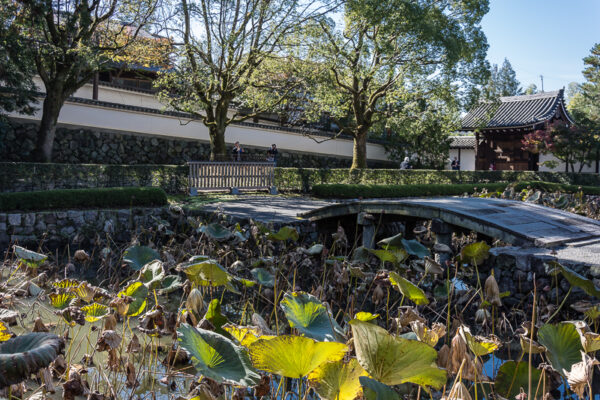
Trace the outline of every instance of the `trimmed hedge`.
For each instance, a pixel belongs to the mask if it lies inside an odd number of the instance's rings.
[[[291,168],[275,168],[275,183],[278,189],[285,190],[310,192],[313,185],[327,184],[395,185],[422,184],[476,184],[501,182],[512,183],[524,181],[541,181],[577,185],[600,186],[600,175],[588,173],[584,174],[574,173],[552,172],[518,171],[467,171],[433,170],[365,169],[360,170],[338,169],[313,169]]]
[[[510,183],[500,182],[497,183],[463,184],[427,184],[405,185],[371,185],[349,184],[335,184],[315,185],[312,191],[314,195],[319,197],[340,198],[389,198],[443,196],[453,196],[465,194],[470,194],[485,189],[489,192],[503,192]],[[600,195],[600,187],[592,186],[583,186],[537,181],[525,181],[519,183],[514,186],[516,191],[521,191],[529,187],[548,192],[554,192],[559,191],[567,193],[575,193],[581,191],[587,195]]]
[[[7,193],[0,193],[0,211],[4,212],[11,211],[20,211],[58,209],[101,208],[126,208],[136,206],[162,206],[167,204],[167,196],[164,189],[148,187],[146,188],[106,188],[84,189],[65,189],[42,191]]]
[[[317,185],[313,186],[313,194],[319,197],[344,198],[382,198],[444,196],[450,196],[475,193],[475,189],[479,190],[486,189],[490,192],[503,191],[508,184],[506,183],[485,183],[483,184],[427,184],[405,185],[373,185],[339,184]]]

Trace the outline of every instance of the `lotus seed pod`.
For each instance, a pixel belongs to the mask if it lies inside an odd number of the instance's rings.
[[[484,286],[484,298],[490,303],[494,306],[498,307],[502,307],[502,301],[501,303],[499,288],[495,278],[492,273],[486,280]]]
[[[200,315],[204,307],[203,297],[200,291],[196,287],[190,291],[190,292],[186,300],[186,309],[196,314],[196,315]]]
[[[74,253],[74,260],[81,263],[86,262],[90,260],[90,257],[88,253],[84,250],[80,250],[82,249],[78,250]]]
[[[491,317],[491,315],[487,309],[478,309],[475,315],[475,319],[476,323],[481,324],[483,324],[487,322]]]

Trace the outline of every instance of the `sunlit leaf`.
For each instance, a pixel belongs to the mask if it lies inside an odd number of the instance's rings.
[[[294,242],[298,241],[299,235],[296,229],[290,226],[285,226],[280,228],[278,232],[274,233],[270,232],[267,233],[267,238],[271,240],[278,241],[284,241],[291,240]]]
[[[251,272],[252,276],[257,280],[259,284],[264,286],[267,287],[273,288],[274,286],[275,281],[274,277],[267,269],[263,268],[254,268]]]
[[[71,279],[62,279],[64,280],[53,282],[52,285],[53,287],[59,289],[66,289],[75,288],[79,286],[81,282],[77,280]]]
[[[99,320],[108,315],[109,310],[107,306],[98,303],[95,303],[82,307],[81,310],[85,315],[85,320],[89,322],[94,322]]]
[[[225,330],[222,329],[223,325],[228,323],[227,319],[221,312],[221,302],[217,299],[213,299],[209,304],[207,311],[204,317],[206,320],[210,321],[215,328],[216,332],[226,336],[228,335]]]
[[[416,240],[411,240],[401,239],[402,245],[408,254],[415,256],[419,258],[422,258],[431,254],[429,250],[419,242]]]
[[[364,376],[359,378],[359,380],[363,388],[363,395],[365,400],[398,400],[399,398],[398,394],[390,387],[382,383],[368,377]]]
[[[76,287],[71,289],[78,297],[88,303],[92,301],[93,300],[96,293],[95,289],[89,285],[89,283],[84,281]]]
[[[581,342],[583,348],[586,353],[593,352],[600,350],[600,334],[593,332],[589,327],[584,321],[573,321],[574,326],[575,325],[576,329],[580,336]]]
[[[217,333],[198,328],[195,328],[187,324],[182,324],[178,330],[178,340],[181,347],[187,351],[191,355],[194,365],[199,373],[218,382],[230,382],[244,386],[250,386],[255,385],[259,382],[260,377],[251,365],[249,358],[244,348],[235,344],[229,339]]]
[[[183,287],[183,283],[178,275],[166,275],[161,282],[161,286],[158,292],[161,295],[167,294],[177,290]]]
[[[307,253],[310,255],[315,256],[322,254],[324,246],[321,244],[316,244],[307,249]]]
[[[261,339],[253,343],[249,349],[253,365],[258,369],[291,378],[300,378],[305,376],[325,362],[336,361],[341,360],[347,350],[346,344],[335,342],[318,342],[312,339],[299,336],[286,335],[268,339]]]
[[[355,319],[366,322],[379,318],[379,314],[373,314],[369,312],[365,312],[361,311],[356,314],[354,318]]]
[[[444,324],[438,323],[432,323],[431,329],[421,321],[415,320],[417,321],[411,321],[410,325],[412,330],[415,334],[418,340],[422,342],[426,343],[433,347],[435,347],[438,342],[441,338],[445,336],[446,332],[446,328]]]
[[[388,262],[393,264],[397,264],[397,259],[393,252],[383,249],[367,249],[369,253],[373,254],[374,255],[382,262]]]
[[[362,376],[367,376],[366,372],[360,365],[357,360],[353,358],[347,364],[341,360],[334,362],[328,362],[323,364],[309,374],[308,379],[310,384],[315,390],[322,400],[353,400],[360,395],[362,388],[359,379]]]
[[[510,360],[501,365],[496,376],[494,387],[496,393],[506,399],[514,399],[522,391],[527,393],[529,386],[529,366],[527,362],[517,362]],[[542,371],[533,367],[531,369],[531,383],[533,388],[538,387],[538,383],[541,378]]]
[[[463,259],[471,264],[479,265],[489,257],[490,246],[486,243],[482,241],[483,242],[476,242],[465,246],[461,251],[461,256]]]
[[[64,292],[62,293],[53,293],[48,296],[50,300],[52,307],[59,309],[63,309],[67,308],[76,297],[73,293]]]
[[[269,335],[262,335],[260,330],[255,327],[250,327],[240,326],[228,323],[221,327],[227,332],[243,346],[248,348],[251,344],[260,339],[270,339],[276,337]]]
[[[8,340],[12,337],[11,336],[9,332],[8,329],[4,323],[5,322],[0,321],[0,342],[3,342]]]
[[[439,389],[446,383],[446,370],[439,369],[436,364],[437,352],[430,346],[424,343],[394,336],[375,324],[356,320],[351,320],[350,324],[352,328],[357,359],[363,368],[376,380],[389,385],[396,385],[409,382],[424,386],[429,386]]]
[[[226,228],[221,225],[217,223],[213,223],[201,226],[198,230],[201,233],[203,233],[209,237],[209,238],[220,242],[229,240],[233,237],[233,233]]]
[[[402,247],[403,245],[402,243],[403,233],[402,233],[397,234],[397,235],[380,240],[377,244],[381,247],[386,248],[389,246],[398,247]]]
[[[541,327],[538,332],[538,342],[547,349],[546,354],[553,368],[558,372],[565,377],[574,364],[581,361],[581,352],[583,349],[579,335],[573,323],[563,322],[555,325],[551,324],[546,324]]]
[[[216,260],[209,259],[198,262],[189,263],[178,266],[178,269],[183,271],[191,282],[201,286],[212,286],[214,287],[227,285],[230,282],[231,276]]]
[[[128,296],[132,298],[133,302],[129,304],[126,315],[130,317],[136,316],[141,314],[145,310],[147,301],[148,292],[148,288],[144,286],[142,282],[137,281],[130,284],[124,289],[118,293],[118,297]]]
[[[492,335],[489,337],[476,336],[472,335],[470,330],[467,326],[462,326],[458,328],[458,332],[466,342],[469,348],[475,355],[479,357],[484,355],[489,354],[495,351],[501,347],[501,341],[496,337]]]
[[[344,336],[344,332],[331,315],[327,308],[316,297],[304,292],[293,292],[291,293],[286,293],[280,304],[288,320],[291,327],[296,329],[306,336],[321,341],[342,341]]]
[[[150,290],[158,288],[161,282],[165,275],[165,272],[162,261],[158,260],[154,260],[144,265],[140,271],[138,279],[140,281]]]
[[[20,246],[14,245],[13,247],[14,251],[20,262],[33,269],[37,268],[47,260],[48,256],[44,254],[38,253],[24,248]]]
[[[429,301],[424,291],[406,279],[402,277],[397,273],[392,270],[389,274],[389,279],[392,285],[394,285],[405,297],[413,302],[418,305],[425,305],[429,303]]]
[[[547,264],[551,267],[559,270],[563,275],[568,282],[573,286],[578,287],[585,291],[589,295],[600,299],[600,290],[596,287],[592,281],[582,276],[569,268],[564,266],[557,262],[553,261],[549,261]]]
[[[126,249],[123,255],[123,261],[127,263],[133,270],[138,271],[142,269],[146,264],[154,260],[160,260],[160,254],[151,248],[146,246],[133,246]]]

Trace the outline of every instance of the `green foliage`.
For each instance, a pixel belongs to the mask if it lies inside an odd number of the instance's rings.
[[[63,340],[54,334],[44,333],[28,333],[9,340],[0,344],[0,389],[22,382],[41,369],[49,366],[62,351],[64,344]]]
[[[281,306],[291,327],[296,329],[301,333],[310,338],[320,341],[343,341],[344,337],[344,332],[330,313],[326,306],[315,297],[310,294],[303,292],[285,293]]]
[[[516,73],[512,67],[511,63],[505,58],[501,68],[494,64],[491,69],[491,74],[487,84],[483,90],[483,99],[492,100],[504,96],[513,96],[520,95],[522,91],[520,83],[516,78]]]
[[[14,245],[13,247],[15,254],[21,263],[22,263],[33,269],[37,268],[47,260],[48,256],[44,254],[35,252],[24,248],[20,246]]]
[[[514,399],[523,389],[523,392],[527,392],[529,385],[529,364],[526,362],[516,362],[511,360],[506,362],[499,368],[494,384],[495,392],[504,398],[509,399]],[[531,383],[533,387],[538,387],[538,382],[540,381],[542,372],[539,369],[531,367]]]
[[[553,368],[564,377],[570,372],[573,365],[581,361],[581,353],[583,349],[579,335],[574,324],[567,322],[562,322],[556,325],[546,324],[541,327],[538,332],[538,343],[547,348],[547,356]]]
[[[506,183],[489,183],[485,184],[429,184],[407,185],[364,185],[342,184],[314,185],[312,193],[319,197],[348,198],[383,198],[406,197],[437,196],[446,196],[461,195],[465,193],[471,193],[485,188],[489,191],[503,191],[507,185]]]
[[[167,204],[167,197],[165,191],[159,188],[135,188],[110,188],[88,189],[62,189],[43,191],[7,193],[0,193],[0,211],[14,211],[74,209],[83,208],[108,208],[119,207],[123,208],[136,207],[162,206]]]
[[[399,400],[399,395],[392,388],[382,383],[370,378],[365,376],[361,376],[359,380],[363,388],[363,392],[365,400]]]
[[[132,246],[126,249],[123,254],[123,261],[127,263],[133,270],[138,271],[142,269],[145,265],[155,260],[160,260],[160,254],[153,249],[147,246],[143,246],[135,245],[137,246]],[[159,266],[162,268],[162,265]]]

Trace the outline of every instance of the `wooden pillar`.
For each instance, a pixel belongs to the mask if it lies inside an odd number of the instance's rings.
[[[476,142],[475,145],[475,170],[476,170],[480,169],[479,154],[479,133],[477,130],[475,133]]]

